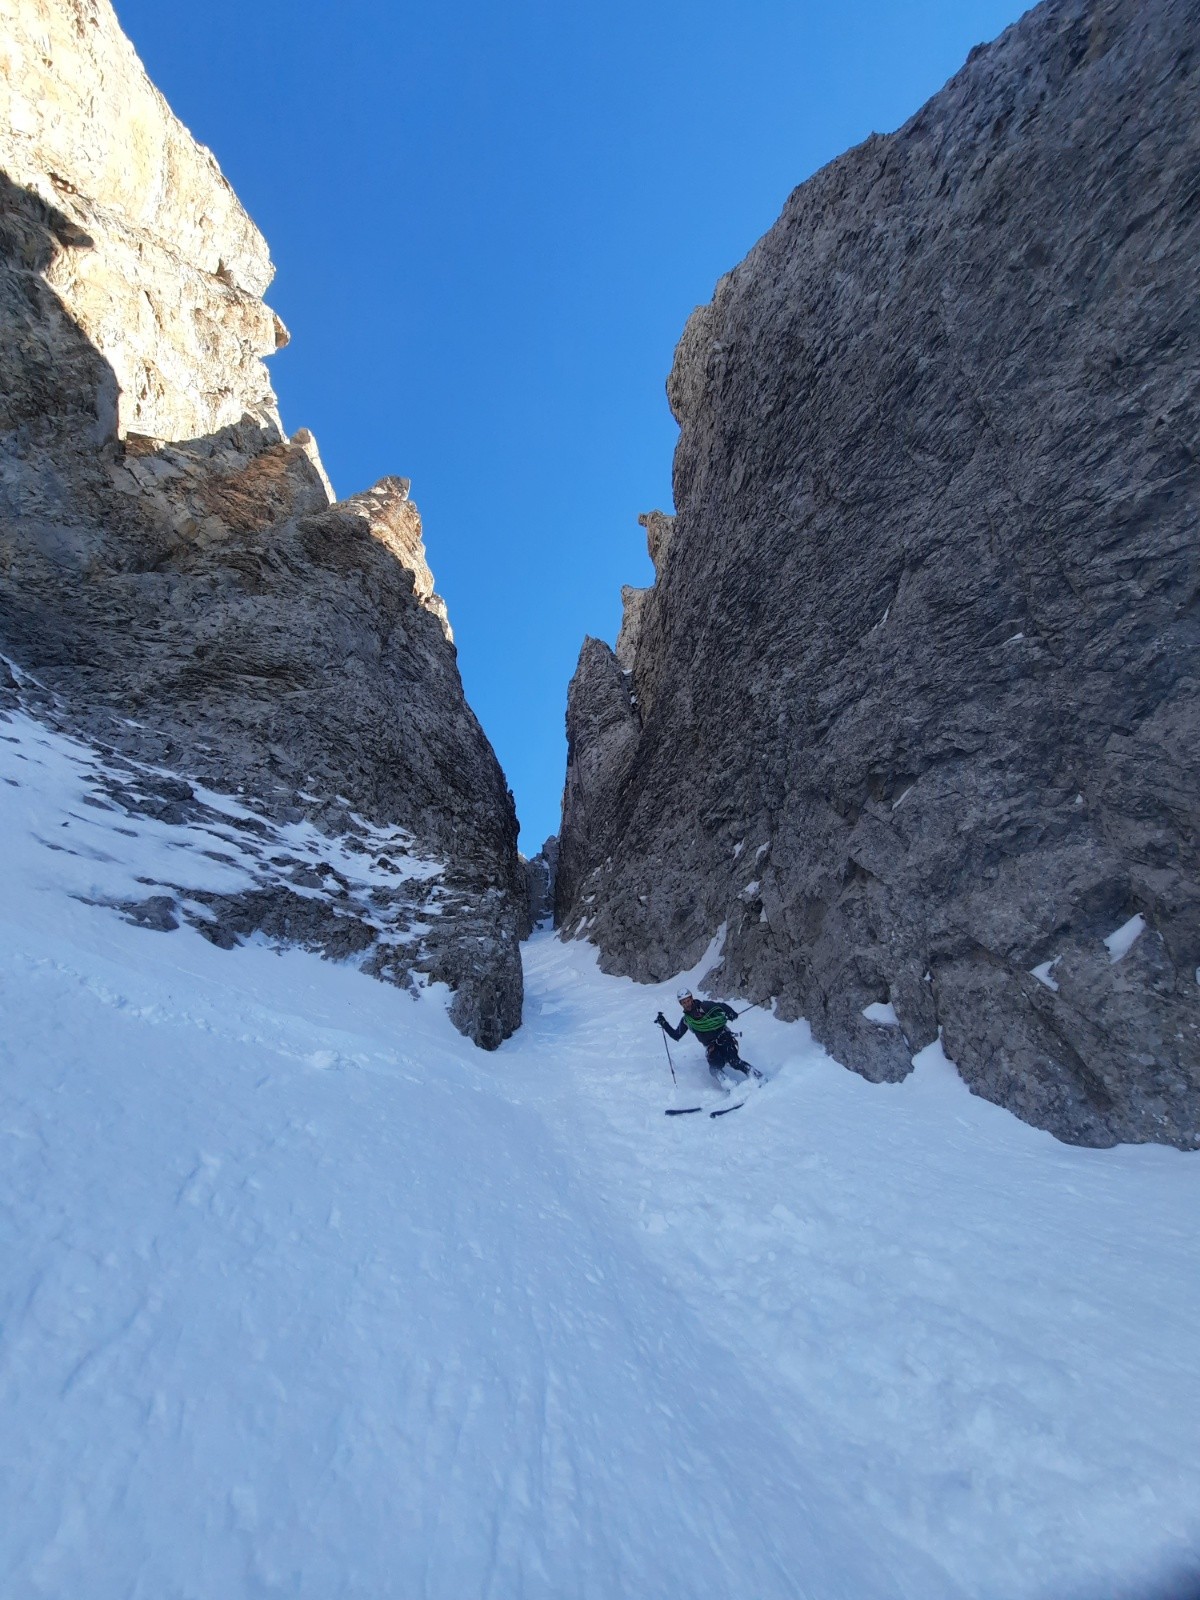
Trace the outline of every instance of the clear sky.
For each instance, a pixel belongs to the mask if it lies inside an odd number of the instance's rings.
[[[972,45],[992,38],[1025,10],[1020,0],[743,0],[612,0],[587,6],[543,0],[408,4],[371,0],[114,0],[121,22],[177,114],[212,151],[269,243],[279,272],[268,299],[293,332],[293,343],[270,364],[286,428],[311,427],[339,495],[354,493],[389,473],[411,477],[437,585],[448,601],[468,699],[491,739],[515,793],[527,854],[557,827],[565,757],[565,692],[585,633],[615,640],[622,585],[651,579],[638,513],[671,506],[671,459],[676,433],[663,388],[684,319],[773,222],[792,187],[851,145],[902,124],[962,63]]]

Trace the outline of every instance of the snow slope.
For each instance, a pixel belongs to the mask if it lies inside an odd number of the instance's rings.
[[[364,1600],[846,1600],[1148,1596],[1168,1593],[1167,1574],[1200,1569],[1198,1161],[1167,1148],[1069,1149],[970,1095],[934,1048],[904,1085],[874,1086],[830,1063],[801,1027],[748,1016],[743,1048],[772,1078],[733,1116],[664,1118],[665,1105],[713,1098],[696,1047],[676,1046],[677,1092],[652,1017],[671,993],[600,976],[589,949],[538,936],[527,949],[527,1026],[494,1057],[474,1051],[449,1025],[436,987],[416,997],[300,951],[214,948],[192,927],[153,933],[90,901],[208,882],[222,870],[204,830],[90,806],[99,756],[16,713],[0,725],[0,1005],[0,1593],[8,1600],[239,1600],[271,1595]]]

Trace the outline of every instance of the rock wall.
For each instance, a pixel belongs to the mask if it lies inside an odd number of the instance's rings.
[[[549,925],[553,919],[555,879],[557,869],[558,847],[557,836],[552,835],[546,840],[538,853],[524,863],[528,892],[529,915],[528,922],[530,932],[540,927]]]
[[[46,268],[46,279],[115,376],[120,391],[118,428],[169,439],[196,437],[239,422],[246,412],[279,425],[276,403],[263,360],[288,338],[282,324],[261,299],[274,274],[268,249],[208,151],[193,140],[147,77],[107,0],[0,0],[0,157],[9,179],[65,213],[91,247],[59,250]]]
[[[971,1088],[1068,1141],[1200,1143],[1200,428],[1200,37],[1194,0],[1049,0],[984,49],[899,133],[867,140],[793,192],[778,222],[687,322],[667,388],[681,431],[673,470],[677,516],[647,518],[656,584],[629,596],[619,655],[588,639],[571,690],[557,917],[600,945],[604,968],[656,980],[696,961],[722,923],[727,937],[712,985],[805,1017],[838,1059],[876,1081],[904,1076],[915,1052],[939,1036]]]
[[[207,151],[195,144],[148,81],[106,0],[0,0],[0,645],[40,687],[57,720],[136,761],[158,763],[224,791],[254,794],[274,818],[314,818],[330,835],[386,826],[410,840],[414,855],[446,863],[433,900],[412,910],[411,944],[389,956],[387,975],[405,984],[422,971],[453,986],[453,1018],[476,1042],[493,1047],[520,1023],[519,931],[527,903],[511,796],[489,745],[464,699],[444,604],[435,592],[407,482],[395,477],[336,505],[310,434],[283,435],[263,360],[286,335],[261,297],[273,273],[266,247]],[[254,908],[243,908],[239,932],[253,931]]]

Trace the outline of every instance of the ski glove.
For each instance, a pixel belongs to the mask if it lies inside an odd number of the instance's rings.
[[[667,1020],[660,1010],[654,1020],[657,1025],[665,1029],[668,1025]]]

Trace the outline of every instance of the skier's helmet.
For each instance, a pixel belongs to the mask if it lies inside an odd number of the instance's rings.
[[[677,1000],[682,1003],[693,998],[691,989],[685,987],[677,991]]]

